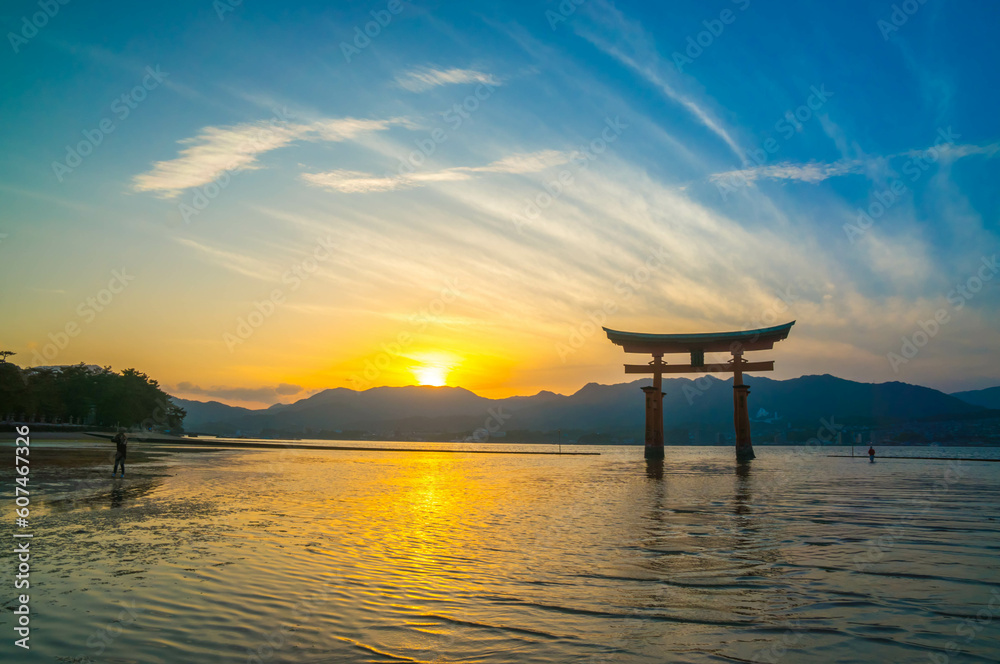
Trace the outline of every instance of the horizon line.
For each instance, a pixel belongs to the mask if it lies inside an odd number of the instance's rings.
[[[421,389],[443,389],[462,390],[480,398],[495,401],[517,398],[532,398],[544,393],[565,397],[574,396],[590,385],[609,387],[632,384],[652,380],[652,378],[640,378],[636,380],[617,383],[602,383],[595,381],[588,382],[572,393],[564,393],[543,389],[533,394],[518,394],[498,398],[486,397],[468,388],[457,385],[387,385],[375,386],[359,390],[344,386],[321,388],[308,395],[287,403],[277,401],[272,403],[249,401],[243,403],[256,403],[267,404],[259,408],[246,408],[250,410],[265,410],[276,405],[292,405],[311,398],[325,392],[335,390],[345,390],[360,394],[375,390],[416,388]],[[745,380],[761,379],[777,382],[784,382],[813,377],[828,377],[847,382],[868,385],[885,385],[897,383],[928,389],[950,396],[967,392],[973,392],[1000,387],[1000,379],[997,379],[997,384],[989,387],[971,390],[960,390],[953,392],[946,392],[930,386],[898,380],[878,382],[873,382],[854,380],[827,373],[821,374],[804,374],[790,378],[780,379],[764,376],[746,375]],[[722,383],[733,381],[731,376],[724,379],[716,377],[713,372],[707,372],[695,378],[689,378],[685,376],[663,377],[664,381],[686,380],[690,383],[705,377]],[[232,407],[247,407],[241,406],[234,406],[221,400],[224,397],[210,398],[205,401],[197,399],[189,399],[170,394],[172,398],[201,403],[218,403]],[[233,401],[241,401],[237,399],[229,399]]]

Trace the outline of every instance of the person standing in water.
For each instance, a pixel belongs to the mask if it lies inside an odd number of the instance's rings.
[[[875,451],[872,445],[869,449],[868,454],[870,458],[870,462],[873,463],[874,461],[875,455]]]
[[[121,466],[122,479],[124,477],[125,471],[125,461],[127,449],[127,435],[124,431],[124,429],[120,429],[116,436],[112,439],[116,446],[113,474],[113,478],[116,476],[119,465]]]

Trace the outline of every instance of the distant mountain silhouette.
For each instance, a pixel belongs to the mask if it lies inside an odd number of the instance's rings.
[[[979,390],[958,392],[951,394],[955,397],[970,404],[976,405],[991,409],[1000,409],[1000,386],[993,387]]]
[[[485,425],[491,413],[500,415],[506,430],[618,432],[639,431],[643,427],[644,399],[639,388],[652,382],[648,379],[612,385],[588,384],[570,396],[544,391],[532,396],[486,399],[460,387],[379,387],[359,392],[345,388],[329,389],[294,403],[255,410],[174,398],[188,413],[184,427],[190,431],[229,435],[238,431],[366,431],[382,435],[394,432],[470,432]],[[826,374],[781,380],[749,376],[751,412],[757,419],[806,426],[818,424],[821,419],[835,417],[837,422],[867,424],[902,422],[931,417],[961,416],[983,411],[985,404],[974,404],[926,387],[897,382],[877,384],[853,382]],[[664,379],[664,426],[726,430],[732,427],[732,383],[708,376],[696,380],[681,378]]]
[[[215,401],[202,402],[171,397],[174,403],[185,409],[187,413],[184,422],[189,429],[192,422],[196,423],[221,422],[240,417],[257,411],[245,408],[231,406]]]

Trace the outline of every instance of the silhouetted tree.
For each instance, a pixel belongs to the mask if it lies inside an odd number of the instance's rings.
[[[109,367],[98,369],[83,364],[62,367],[22,369],[11,363],[0,363],[0,415],[9,413],[44,416],[48,419],[57,417],[65,421],[70,417],[102,426],[117,425],[131,427],[179,429],[187,412],[172,403],[169,396],[161,390],[157,381],[133,368],[117,373]]]
[[[27,379],[20,367],[3,361],[0,365],[0,410],[4,416],[10,413],[30,413],[27,385]]]

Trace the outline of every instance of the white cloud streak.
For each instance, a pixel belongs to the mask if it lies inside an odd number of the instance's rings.
[[[743,158],[743,152],[720,121],[706,108],[691,96],[680,91],[676,86],[669,83],[661,73],[665,68],[652,40],[638,22],[630,21],[616,8],[604,2],[594,4],[593,12],[604,25],[609,33],[623,35],[620,47],[613,44],[580,26],[575,29],[577,33],[596,47],[642,77],[670,100],[682,106],[702,124],[725,143],[738,157]],[[633,54],[626,53],[625,48]]]
[[[1000,142],[980,146],[967,144],[959,145],[947,144],[919,150],[912,150],[883,157],[868,157],[861,159],[844,159],[829,163],[813,162],[804,163],[784,162],[716,173],[709,176],[709,180],[713,182],[727,181],[731,182],[750,183],[762,179],[798,181],[814,184],[835,177],[852,174],[865,174],[879,167],[887,160],[901,157],[918,158],[928,160],[944,160],[953,161],[971,156],[995,157],[1000,151]]]
[[[369,193],[389,191],[406,187],[407,185],[402,178],[381,177],[357,171],[343,170],[334,170],[334,171],[315,173],[306,173],[301,175],[302,180],[311,185],[345,193]]]
[[[524,174],[537,172],[566,163],[574,157],[573,153],[554,150],[543,150],[538,152],[513,154],[483,166],[475,167],[455,167],[442,170],[389,177],[384,177],[356,171],[340,170],[317,173],[305,173],[300,177],[306,182],[314,186],[344,193],[374,193],[415,187],[434,182],[468,181],[479,174],[489,173],[512,174]]]
[[[260,122],[218,127],[206,127],[197,136],[179,141],[185,147],[175,159],[155,162],[151,171],[133,177],[133,190],[143,192],[152,192],[163,198],[172,198],[185,190],[212,182],[228,171],[259,169],[258,159],[261,155],[300,140],[340,142],[354,139],[365,133],[385,130],[394,125],[409,124],[403,119],[376,120],[349,118],[331,119],[327,118],[304,123],[281,121]]]
[[[267,281],[273,279],[275,275],[273,267],[262,261],[245,255],[208,246],[193,240],[185,238],[175,238],[178,243],[195,250],[207,258],[209,262],[231,271],[254,279]]]
[[[425,67],[421,67],[404,73],[396,78],[397,85],[411,92],[422,92],[436,87],[453,84],[482,83],[492,86],[500,86],[500,82],[495,76],[474,70],[453,68],[444,70]]]
[[[799,181],[810,183],[817,183],[835,176],[864,172],[866,163],[858,160],[845,160],[827,164],[816,162],[801,164],[786,162],[713,174],[709,178],[713,181],[728,181],[753,182],[759,179],[773,179]]]

